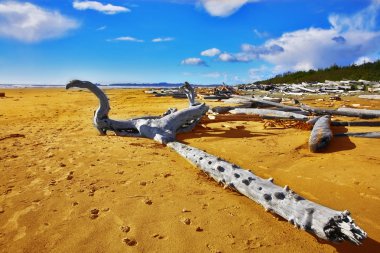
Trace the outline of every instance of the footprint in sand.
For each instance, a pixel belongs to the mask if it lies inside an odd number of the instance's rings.
[[[138,244],[136,240],[135,239],[125,238],[122,240],[126,245],[131,246],[136,246]]]

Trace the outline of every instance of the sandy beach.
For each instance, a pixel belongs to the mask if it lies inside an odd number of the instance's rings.
[[[380,252],[380,140],[360,138],[334,138],[330,146],[323,153],[311,153],[307,146],[310,131],[293,128],[272,127],[265,129],[263,123],[246,117],[202,122],[192,132],[178,135],[178,140],[251,170],[260,177],[267,178],[272,177],[279,186],[288,185],[296,192],[308,199],[336,210],[349,210],[356,223],[369,234],[360,247],[349,243],[336,244],[321,240],[277,217],[244,196],[220,186],[169,148],[144,138],[117,137],[112,135],[100,136],[92,124],[93,113],[98,104],[96,97],[87,91],[52,88],[30,89],[2,89],[6,97],[0,99],[0,252],[233,252]],[[164,97],[157,98],[138,89],[107,89],[111,107],[110,118],[122,119],[146,115],[160,115],[170,107],[184,108],[188,106],[187,100]],[[313,99],[303,101],[308,105],[331,106],[357,104],[366,109],[380,109],[380,101],[344,96],[342,101],[317,102]],[[377,127],[334,127],[334,133],[379,131]],[[220,102],[207,101],[210,106],[224,105]]]

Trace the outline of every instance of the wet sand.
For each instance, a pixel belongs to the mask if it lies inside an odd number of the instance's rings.
[[[264,178],[272,177],[279,186],[288,185],[303,197],[336,210],[350,210],[357,224],[367,232],[369,236],[360,247],[349,243],[336,244],[323,241],[304,231],[295,229],[292,225],[272,214],[265,212],[264,208],[235,192],[224,189],[170,149],[149,139],[111,136],[99,136],[92,124],[92,117],[98,103],[95,96],[86,91],[53,88],[49,89],[21,89],[1,90],[6,96],[0,100],[0,252],[362,252],[380,252],[380,139],[334,138],[330,146],[322,153],[309,153],[307,146],[310,131],[293,128],[264,128],[263,123],[253,120],[240,120],[205,121],[189,133],[178,135],[179,140],[245,168]],[[188,104],[186,100],[163,97],[156,98],[139,90],[114,90],[105,90],[111,101],[111,118],[122,119],[145,115],[160,115],[170,107],[185,108]],[[359,104],[370,109],[380,109],[380,101],[345,97],[343,102],[334,103]],[[379,131],[379,127],[338,127],[333,132]],[[331,102],[318,102],[314,100],[304,101],[310,105],[326,105]],[[211,105],[224,105],[217,102],[206,101]]]

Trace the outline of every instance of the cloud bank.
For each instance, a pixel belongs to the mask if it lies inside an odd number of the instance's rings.
[[[111,15],[123,12],[130,12],[130,9],[127,8],[122,6],[117,6],[110,4],[103,4],[99,2],[95,1],[74,1],[73,4],[73,8],[77,9],[78,10],[93,10],[104,13],[110,15]]]
[[[11,2],[4,2],[0,3],[0,36],[3,37],[10,38],[29,43],[42,41],[48,39],[63,37],[68,31],[79,27],[79,23],[73,19],[65,16],[56,11],[44,9],[36,5],[29,3],[21,3],[13,1]]]

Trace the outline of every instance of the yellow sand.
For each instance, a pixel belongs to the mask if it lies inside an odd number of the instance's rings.
[[[262,122],[250,121],[207,122],[195,128],[193,132],[179,135],[179,140],[248,169],[264,178],[273,177],[278,185],[288,185],[299,194],[311,200],[337,210],[349,209],[357,224],[367,231],[369,236],[360,247],[349,243],[333,244],[319,239],[304,231],[295,229],[292,225],[266,211],[260,206],[247,198],[229,190],[225,190],[167,147],[160,145],[149,139],[110,136],[99,136],[92,124],[93,113],[99,102],[88,91],[53,89],[22,89],[0,90],[6,93],[6,98],[0,98],[0,252],[247,252],[380,252],[380,139],[335,138],[326,152],[314,154],[307,150],[309,131],[292,128],[288,129],[274,128],[264,129]],[[146,115],[160,115],[170,107],[186,108],[188,101],[170,98],[156,98],[139,90],[106,90],[111,102],[111,117],[117,119]],[[349,98],[344,98],[346,104],[357,103],[379,109],[380,102]],[[378,127],[335,128],[333,132],[356,131],[379,131]],[[99,209],[98,217],[90,217],[93,209]],[[212,106],[221,103],[207,102]]]

